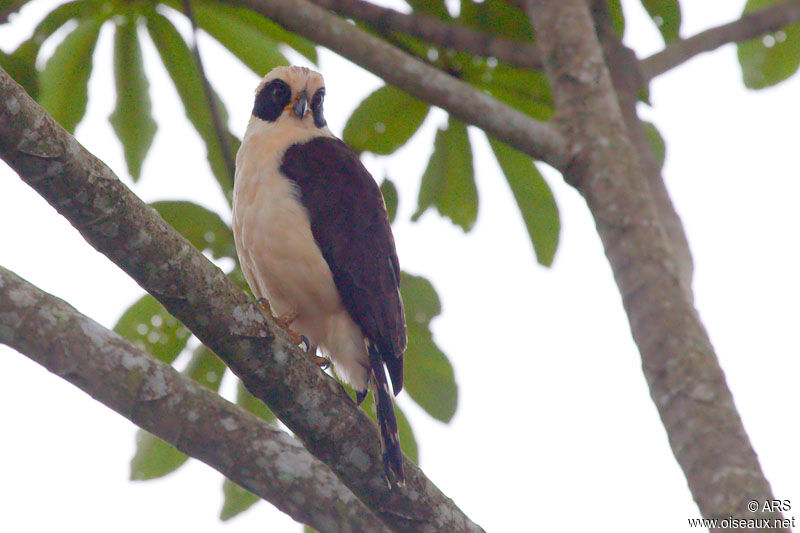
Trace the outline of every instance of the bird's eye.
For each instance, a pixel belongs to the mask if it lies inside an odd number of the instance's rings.
[[[325,89],[320,87],[315,93],[310,103],[310,107],[312,110],[321,109],[323,102],[325,94]]]
[[[290,101],[291,97],[291,89],[285,81],[278,79],[271,81],[260,90],[256,96],[253,111],[253,115],[269,122],[275,121],[282,114],[285,107]]]
[[[325,90],[323,86],[315,92],[311,100],[310,105],[315,125],[319,128],[325,127],[326,123],[323,111],[323,102],[325,94]]]
[[[289,100],[291,95],[291,91],[287,84],[280,80],[276,80],[273,83],[270,91],[272,100],[277,103],[282,103]]]

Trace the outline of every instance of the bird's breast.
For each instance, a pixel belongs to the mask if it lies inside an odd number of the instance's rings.
[[[237,170],[234,192],[233,228],[239,258],[245,277],[256,296],[269,299],[277,314],[299,312],[298,324],[315,321],[311,317],[337,312],[342,306],[330,269],[313,237],[307,211],[300,200],[296,185],[279,172],[279,153],[266,154],[262,152],[258,158],[249,157]]]

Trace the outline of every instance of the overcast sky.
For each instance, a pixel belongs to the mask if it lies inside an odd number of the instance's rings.
[[[554,172],[545,173],[561,208],[561,244],[552,269],[538,266],[509,190],[480,131],[471,130],[481,207],[475,229],[467,235],[432,211],[411,224],[420,177],[445,114],[437,110],[407,146],[391,158],[363,157],[375,177],[391,176],[401,193],[395,232],[402,268],[431,279],[443,302],[443,313],[433,324],[436,339],[454,365],[460,392],[458,412],[449,425],[434,421],[402,393],[398,400],[410,418],[420,447],[421,465],[429,477],[476,522],[489,531],[551,530],[688,531],[687,518],[699,517],[648,391],[616,288],[585,202]],[[772,89],[756,92],[744,90],[733,46],[727,46],[659,77],[651,86],[652,108],[642,107],[641,114],[656,124],[667,142],[666,181],[688,234],[695,261],[695,300],[775,497],[793,501],[790,516],[800,514],[800,465],[797,452],[800,413],[798,307],[800,299],[798,139],[800,81],[796,77]],[[135,426],[6,346],[0,348],[4,427],[0,450],[0,529],[18,532],[79,528],[86,532],[121,531],[299,531],[301,527],[263,501],[225,525],[216,519],[222,503],[220,474],[195,460],[161,481],[128,482],[128,462],[134,450]],[[0,263],[110,328],[142,289],[81,239],[75,230],[4,165],[0,166]],[[144,51],[158,133],[135,192],[146,201],[187,198],[230,216],[205,162],[204,147],[185,119],[181,104],[150,44]],[[110,27],[105,26],[97,48],[88,115],[77,131],[77,138],[130,185],[120,147],[106,119],[113,108]],[[227,105],[233,131],[241,135],[248,119],[257,78],[207,38],[200,42],[210,76]],[[381,81],[324,50],[318,67],[327,81],[326,112],[332,131],[339,135],[350,112]],[[744,1],[683,2],[683,37],[736,18]],[[638,1],[627,1],[627,42],[642,58],[663,45]],[[45,2],[36,2],[0,34],[0,47],[9,52],[45,13]]]

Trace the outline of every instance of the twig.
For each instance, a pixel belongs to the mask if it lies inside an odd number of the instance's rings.
[[[0,266],[0,340],[81,389],[97,400],[141,427],[167,441],[183,452],[208,464],[230,479],[271,503],[294,519],[322,530],[335,526],[340,530],[384,532],[386,528],[339,480],[328,467],[309,454],[296,439],[266,423],[181,374],[170,366],[137,349],[129,342],[78,312],[67,303],[44,292]]]
[[[405,14],[390,8],[378,6],[363,0],[310,0],[315,4],[344,16],[366,24],[384,36],[394,31],[405,33],[438,46],[449,48],[483,57],[492,57],[518,67],[529,69],[540,69],[542,65],[537,48],[532,42],[519,42],[453,23],[446,22],[422,13]]]
[[[645,82],[681,64],[699,54],[713,50],[725,44],[752,39],[767,33],[774,32],[791,24],[800,23],[800,0],[791,0],[744,15],[735,21],[703,31],[692,37],[671,43],[662,50],[640,61],[641,69]]]

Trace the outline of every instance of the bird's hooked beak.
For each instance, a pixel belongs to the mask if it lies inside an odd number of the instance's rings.
[[[297,98],[295,102],[292,107],[292,110],[296,116],[302,120],[306,113],[308,109],[308,97],[305,91],[301,91]]]

